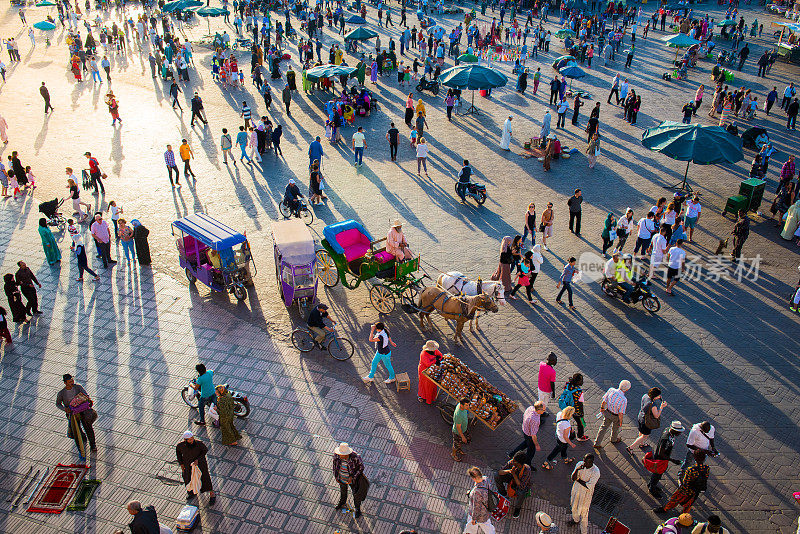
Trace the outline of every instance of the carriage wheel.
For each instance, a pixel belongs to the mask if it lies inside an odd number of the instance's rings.
[[[324,250],[318,250],[316,253],[316,270],[317,276],[323,283],[327,287],[333,287],[337,285],[339,281],[339,274],[336,265],[328,252]]]
[[[395,307],[395,297],[391,290],[385,285],[382,284],[373,286],[370,290],[370,300],[374,308],[381,313],[387,314],[392,312]]]
[[[185,267],[185,273],[186,277],[190,284],[194,284],[196,282],[196,278],[191,270],[187,267],[186,269]]]
[[[420,287],[422,286],[414,285],[410,285],[405,288],[402,294],[402,301],[404,305],[416,309],[419,301]]]

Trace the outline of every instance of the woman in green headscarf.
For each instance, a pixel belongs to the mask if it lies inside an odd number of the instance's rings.
[[[241,435],[234,425],[234,402],[232,397],[223,384],[216,387],[217,402],[217,411],[219,415],[220,430],[222,434],[222,441],[223,445],[236,446]]]
[[[49,264],[52,265],[61,261],[61,253],[57,243],[51,231],[47,226],[47,218],[40,218],[38,230],[41,238],[46,258]]]
[[[608,213],[607,218],[605,222],[604,228],[601,235],[603,239],[602,253],[604,258],[608,249],[612,244],[616,238],[616,224],[617,222],[615,217],[612,213]]]
[[[358,63],[357,67],[356,76],[360,85],[363,86],[365,82],[366,69],[366,65],[363,60]]]

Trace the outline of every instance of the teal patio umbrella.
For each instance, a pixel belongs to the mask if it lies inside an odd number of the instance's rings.
[[[226,9],[214,7],[202,7],[195,11],[198,15],[207,19],[207,23],[208,27],[209,35],[211,35],[210,30],[210,22],[208,19],[210,17],[217,17],[229,14],[229,11]]]
[[[377,37],[378,33],[370,29],[362,27],[360,27],[347,34],[344,38],[345,41],[349,41],[353,40],[358,41],[363,41],[371,39]]]
[[[342,75],[351,76],[357,71],[356,67],[342,65],[326,64],[324,65],[316,66],[306,71],[306,76],[311,82],[316,82],[323,78],[330,78],[342,76]]]
[[[666,44],[670,47],[676,48],[676,54],[675,59],[677,59],[678,53],[678,49],[683,48],[689,47],[700,43],[701,42],[687,35],[687,34],[680,33],[670,36],[661,38]]]
[[[358,15],[352,15],[345,21],[349,24],[365,24],[366,20],[360,16]]]
[[[471,105],[464,114],[476,113],[477,110],[474,105],[474,90],[498,88],[506,85],[508,81],[508,77],[504,74],[493,68],[475,64],[468,64],[453,67],[443,70],[439,79],[441,84],[447,87],[463,90],[468,89],[473,91]]]
[[[558,70],[564,76],[570,79],[570,90],[571,88],[572,80],[581,78],[586,76],[586,72],[576,64],[570,63]]]
[[[476,63],[480,60],[479,59],[476,55],[467,53],[463,53],[465,54],[462,54],[457,58],[459,62],[468,63]]]
[[[567,28],[562,28],[556,32],[556,37],[560,38],[564,38],[568,36],[572,37],[576,37],[576,33],[572,30]]]
[[[552,66],[554,69],[558,70],[563,67],[564,67],[571,62],[577,64],[577,61],[575,57],[571,55],[564,55],[557,58],[553,61]]]
[[[737,21],[730,19],[725,19],[715,24],[715,26],[720,27],[735,25],[737,25]]]
[[[49,0],[44,0],[39,2],[38,2],[34,5],[37,7],[53,7],[57,4]]]
[[[50,31],[55,29],[56,25],[48,21],[41,21],[33,24],[33,27],[40,30],[45,31]]]
[[[203,2],[199,0],[174,0],[176,1],[169,2],[164,5],[163,12],[174,12],[187,10],[193,8],[199,8],[204,6]]]
[[[647,148],[664,154],[675,160],[688,161],[683,181],[679,188],[677,185],[668,187],[691,191],[691,187],[686,184],[689,166],[692,162],[702,165],[707,165],[723,163],[734,163],[743,159],[741,138],[731,134],[721,127],[698,124],[685,124],[681,122],[665,121],[658,126],[646,130],[642,136],[642,144]]]

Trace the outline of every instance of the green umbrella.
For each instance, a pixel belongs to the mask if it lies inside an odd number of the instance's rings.
[[[378,37],[378,33],[370,29],[362,27],[360,27],[350,32],[350,33],[345,36],[345,41],[355,40],[358,41],[363,41]]]
[[[53,30],[57,27],[52,23],[48,21],[41,21],[34,24],[33,23],[33,27],[40,30],[47,31]]]
[[[351,76],[357,71],[356,67],[342,65],[326,64],[324,65],[316,66],[306,71],[306,76],[310,81],[315,82],[322,78],[330,78],[344,75]]]
[[[736,25],[737,21],[729,19],[726,19],[716,23],[717,28],[718,27],[723,27],[727,26]]]
[[[698,123],[692,124],[670,121],[666,121],[656,127],[648,129],[642,134],[642,143],[646,148],[663,153],[673,159],[681,161],[687,161],[687,167],[683,181],[679,189],[691,189],[686,183],[690,163],[705,165],[724,163],[734,163],[743,159],[741,138],[731,134],[721,127],[704,125]]]
[[[199,0],[174,0],[176,1],[169,2],[164,5],[163,12],[173,12],[189,10],[189,9],[202,7],[205,5]]]
[[[560,38],[564,38],[568,36],[572,37],[576,37],[576,33],[572,30],[567,28],[562,28],[556,32],[556,37]]]
[[[671,36],[665,37],[661,39],[670,47],[680,48],[689,47],[701,42],[683,33],[679,33]]]
[[[195,12],[200,16],[205,18],[212,17],[217,17],[229,14],[229,11],[226,9],[214,7],[202,7]],[[210,36],[210,22],[211,21],[207,20],[208,30]]]
[[[44,0],[35,4],[36,7],[52,7],[57,5],[53,2],[49,0]]]
[[[464,53],[466,54],[462,54],[457,58],[459,62],[470,63],[476,63],[480,60],[479,59],[476,55],[472,54]]]
[[[555,68],[560,68],[559,63],[564,62],[572,61],[576,61],[575,57],[571,55],[564,55],[557,58],[553,61],[552,66]],[[560,65],[563,66],[565,65]]]
[[[508,80],[506,75],[492,68],[475,64],[470,64],[466,65],[461,65],[449,68],[442,71],[439,79],[442,85],[453,88],[474,90],[495,88],[505,86]],[[472,104],[464,114],[468,114],[478,112],[474,105],[474,91],[472,97]]]

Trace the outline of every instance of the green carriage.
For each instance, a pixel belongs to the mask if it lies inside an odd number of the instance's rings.
[[[417,276],[420,264],[420,257],[398,263],[393,255],[379,246],[386,238],[375,241],[359,221],[347,220],[341,222],[326,226],[323,230],[322,249],[316,250],[316,259],[317,275],[326,287],[334,287],[341,281],[342,285],[349,289],[355,289],[364,281],[371,284],[370,293],[370,301],[374,308],[382,313],[392,313],[398,299],[412,311],[416,309],[419,293],[424,287],[422,282],[426,275]]]

